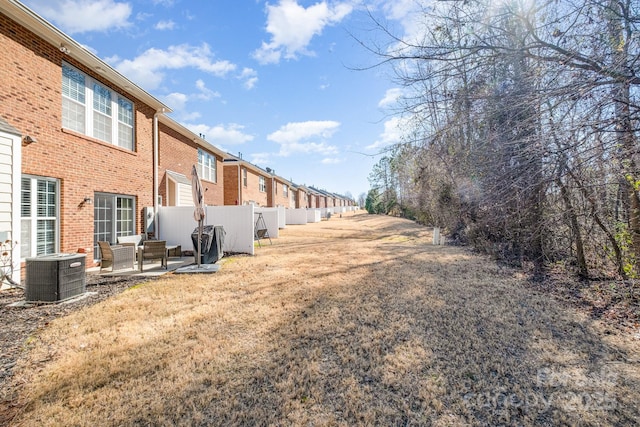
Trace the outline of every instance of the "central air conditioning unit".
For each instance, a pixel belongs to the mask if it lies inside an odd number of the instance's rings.
[[[26,259],[25,297],[28,302],[59,302],[82,294],[86,291],[85,254],[53,254]]]

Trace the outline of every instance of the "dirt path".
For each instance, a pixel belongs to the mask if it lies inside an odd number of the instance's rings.
[[[16,380],[23,386],[14,425],[501,425],[547,425],[551,424],[622,425],[640,424],[640,373],[638,339],[632,335],[609,333],[571,308],[523,285],[525,278],[459,248],[432,246],[430,230],[400,219],[357,214],[283,230],[272,246],[259,247],[256,256],[229,257],[215,276],[171,276],[136,287],[106,301],[51,323],[43,333],[30,340],[31,352],[16,367]]]

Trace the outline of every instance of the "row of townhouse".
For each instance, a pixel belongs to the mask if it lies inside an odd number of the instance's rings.
[[[88,267],[98,258],[97,241],[104,240],[114,242],[118,236],[152,231],[153,217],[161,206],[192,205],[190,173],[193,164],[197,164],[205,191],[204,200],[207,205],[228,205],[254,203],[261,206],[280,206],[300,208],[336,206],[354,204],[351,200],[290,182],[241,158],[223,152],[169,117],[170,108],[122,75],[54,26],[16,0],[1,0],[0,5],[0,41],[5,52],[0,67],[0,239],[14,251],[13,262],[44,254],[86,252]],[[13,270],[14,279],[19,281],[19,273]]]

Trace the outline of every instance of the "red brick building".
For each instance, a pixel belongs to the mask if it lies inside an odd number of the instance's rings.
[[[300,208],[306,208],[310,207],[309,204],[308,191],[307,187],[300,185],[294,185],[292,190],[294,195],[292,201],[295,205],[291,207]]]
[[[270,179],[271,175],[266,171],[256,166],[237,157],[231,156],[224,159],[223,165],[224,171],[224,205],[242,205],[252,203],[258,206],[269,207],[268,192]]]
[[[197,165],[199,175],[204,191],[204,201],[207,206],[219,206],[224,205],[224,197],[223,160],[225,153],[215,147],[198,135],[166,116],[159,116],[159,195],[163,206],[193,206],[191,187],[191,170],[193,165]]]
[[[3,59],[0,63],[0,117],[30,140],[22,145],[21,178],[21,225],[19,245],[22,258],[52,253],[86,251],[88,265],[100,254],[92,252],[97,240],[115,241],[117,236],[142,232],[144,227],[143,207],[154,206],[154,136],[157,117],[169,108],[124,77],[77,43],[19,3],[10,0],[0,2],[0,41],[3,47]]]
[[[279,176],[275,175],[268,167],[267,170],[271,175],[268,180],[269,184],[268,185],[269,189],[268,194],[268,207],[274,207],[283,206],[286,208],[296,207],[292,201],[292,183]]]

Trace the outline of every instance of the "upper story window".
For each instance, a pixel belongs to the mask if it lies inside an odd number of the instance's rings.
[[[285,198],[288,197],[288,186],[285,184],[283,184],[283,195]]]
[[[134,124],[133,103],[90,77],[67,64],[62,63],[62,126],[66,128],[129,150],[134,150]]]
[[[265,178],[264,176],[260,176],[259,179],[259,191],[262,192],[266,192],[266,187]]]
[[[246,182],[248,181],[247,174],[247,169],[245,168],[242,169],[242,174],[243,186],[246,187],[247,187],[248,183]]]
[[[213,182],[217,182],[216,163],[216,158],[212,155],[204,150],[198,149],[198,159],[199,173],[201,178]]]

